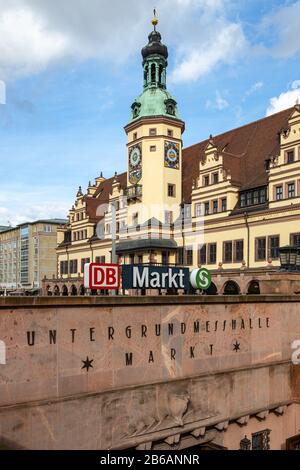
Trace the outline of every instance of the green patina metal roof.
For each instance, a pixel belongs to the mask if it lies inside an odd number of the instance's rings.
[[[177,104],[175,100],[171,94],[166,90],[162,88],[156,87],[152,87],[145,89],[141,96],[138,96],[133,105],[133,109],[136,104],[139,109],[139,114],[131,119],[132,122],[142,117],[161,116],[171,117],[179,119]],[[172,104],[173,112],[169,114],[168,111],[168,105]]]

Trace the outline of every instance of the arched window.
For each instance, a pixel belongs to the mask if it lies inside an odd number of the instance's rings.
[[[80,288],[80,296],[85,296],[85,289],[84,285],[81,285]]]
[[[60,290],[58,286],[56,285],[54,288],[54,296],[60,296]]]
[[[208,290],[204,291],[204,295],[218,295],[218,291],[216,285],[213,283],[212,283]]]
[[[157,65],[153,64],[151,66],[151,82],[154,83],[156,82],[156,66]]]
[[[62,295],[64,296],[68,296],[68,289],[66,285],[64,285],[62,289]]]
[[[144,70],[144,79],[146,86],[148,83],[148,77],[149,69],[148,65],[147,65]]]
[[[52,296],[52,293],[50,285],[48,285],[46,289],[47,293],[47,296]]]
[[[175,113],[174,106],[171,104],[170,103],[167,107],[167,114],[174,115]]]
[[[240,293],[240,289],[237,283],[233,281],[229,281],[225,284],[224,291],[224,295],[239,295]]]
[[[159,67],[159,83],[162,84],[163,74],[163,68],[162,63]]]
[[[71,296],[77,296],[77,289],[75,285],[73,285],[71,289]]]
[[[258,281],[251,281],[248,287],[248,291],[247,294],[250,295],[260,295],[260,286]]]

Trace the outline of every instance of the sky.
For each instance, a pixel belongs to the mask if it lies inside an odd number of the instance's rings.
[[[0,0],[0,225],[17,224],[41,218],[65,218],[73,203],[80,184],[84,190],[102,171],[106,178],[126,170],[126,136],[123,128],[129,122],[131,104],[142,91],[142,70],[141,49],[147,42],[151,28],[152,9],[156,6],[163,42],[169,47],[168,88],[178,102],[180,117],[187,123],[183,140],[186,147],[205,139],[211,134],[216,135],[292,106],[300,99],[300,37],[299,32],[300,0],[103,0]]]

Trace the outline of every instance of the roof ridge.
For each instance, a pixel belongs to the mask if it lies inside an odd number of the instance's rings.
[[[253,126],[254,124],[258,124],[266,120],[271,119],[281,114],[286,113],[293,110],[295,106],[291,106],[293,107],[287,108],[277,113],[275,113],[269,116],[266,116],[255,121],[250,122],[241,126],[234,128],[217,135],[213,136],[213,139],[218,138],[219,138],[228,134],[239,130],[245,128],[249,126]],[[205,143],[206,142],[210,140],[208,139],[204,139],[204,140],[183,149],[183,150],[187,150]]]

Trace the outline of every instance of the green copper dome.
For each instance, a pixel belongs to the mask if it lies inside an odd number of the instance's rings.
[[[172,117],[175,119],[179,119],[177,104],[171,94],[167,91],[166,82],[166,75],[168,54],[168,50],[166,46],[162,44],[160,34],[156,29],[157,20],[155,20],[154,31],[149,35],[148,44],[142,49],[144,76],[144,90],[142,94],[136,98],[131,107],[132,113],[131,118],[131,122],[143,117],[150,117],[159,116]]]
[[[179,119],[177,106],[176,102],[170,93],[165,89],[157,87],[150,87],[145,89],[143,93],[136,99],[132,106],[132,121],[133,121],[142,117],[160,116],[164,116],[171,117]]]

